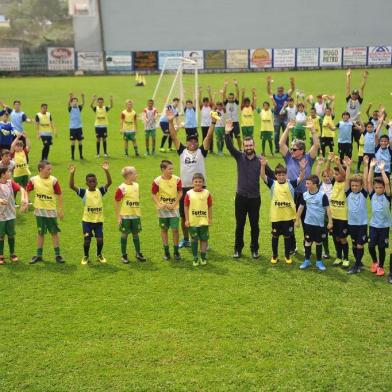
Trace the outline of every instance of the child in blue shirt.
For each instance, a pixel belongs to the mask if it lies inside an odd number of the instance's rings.
[[[10,150],[11,145],[14,139],[15,134],[14,130],[14,126],[12,124],[9,120],[9,115],[8,111],[4,110],[2,116],[1,115],[0,130],[0,150]]]
[[[306,206],[306,209],[304,223],[304,235],[305,239],[304,243],[305,251],[305,261],[300,265],[300,269],[305,269],[311,266],[311,248],[313,241],[316,245],[316,267],[321,271],[325,271],[326,268],[322,261],[322,243],[327,237],[327,231],[325,228],[325,213],[327,213],[328,219],[327,229],[331,230],[333,226],[332,221],[332,217],[329,205],[328,196],[319,190],[319,179],[317,175],[310,175],[306,180],[306,187],[307,191],[302,195],[302,199],[300,201],[300,205],[297,211],[296,227],[300,227],[301,216]]]
[[[187,137],[193,135],[198,135],[197,128],[196,109],[194,105],[192,100],[187,100],[184,109],[185,121],[184,125]]]

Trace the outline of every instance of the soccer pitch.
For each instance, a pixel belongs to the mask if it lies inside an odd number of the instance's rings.
[[[314,268],[302,272],[298,269],[302,254],[295,256],[293,265],[270,265],[269,191],[263,183],[260,223],[260,260],[250,259],[248,225],[246,229],[244,256],[239,262],[232,260],[234,237],[234,199],[237,174],[235,160],[225,151],[225,157],[208,156],[206,163],[208,187],[214,199],[208,266],[193,268],[190,249],[181,250],[182,261],[164,261],[157,216],[151,197],[151,182],[160,174],[159,163],[163,158],[173,160],[177,176],[179,172],[178,155],[174,152],[135,159],[131,145],[129,159],[123,156],[123,144],[119,132],[119,117],[126,98],[134,99],[136,113],[141,113],[152,93],[158,77],[147,76],[147,87],[135,87],[131,76],[12,78],[0,80],[1,100],[11,104],[14,99],[20,99],[24,110],[32,119],[42,103],[47,103],[58,131],[49,157],[63,190],[65,218],[60,224],[61,231],[60,244],[66,264],[56,265],[49,235],[45,238],[44,263],[28,265],[36,250],[36,226],[32,211],[17,218],[16,252],[21,261],[0,266],[0,321],[2,332],[0,343],[0,391],[265,391],[270,390],[325,391],[340,390],[391,391],[392,338],[389,330],[392,323],[392,286],[387,284],[386,277],[378,278],[367,270],[357,276],[349,276],[343,269],[331,267],[332,259],[326,262],[327,271],[321,273]],[[82,201],[68,186],[70,156],[67,103],[69,92],[86,94],[86,104],[82,112],[84,135],[84,161],[76,161],[76,185],[84,187],[87,172],[97,173],[100,185],[106,180],[100,165],[104,160],[95,158],[94,112],[88,107],[92,96],[114,97],[114,107],[109,113],[108,153],[113,184],[105,198],[104,253],[108,264],[79,265],[83,254],[81,225]],[[116,187],[122,182],[120,170],[125,165],[134,165],[138,170],[141,195],[142,221],[141,245],[148,262],[135,262],[131,239],[128,243],[131,264],[123,265],[120,261],[120,235],[114,214],[113,199]],[[345,108],[345,70],[332,71],[286,72],[273,73],[273,89],[282,84],[288,89],[290,76],[295,76],[297,88],[315,96],[319,93],[336,94],[336,119]],[[370,70],[362,107],[363,115],[370,101],[375,109],[382,102],[389,113],[392,102],[392,69]],[[238,79],[240,88],[257,88],[258,106],[266,99],[266,73],[200,74],[200,85],[218,92],[225,80]],[[33,124],[25,126],[32,140],[30,162],[33,175],[41,152],[41,142],[36,139]],[[359,87],[362,71],[353,70],[352,87]],[[138,137],[139,148],[144,154],[144,135],[140,121]],[[256,115],[257,152],[261,151]],[[369,266],[370,258],[366,248],[364,263]],[[268,159],[273,168],[281,158]],[[91,256],[95,253],[95,239],[92,240]],[[157,129],[157,148],[162,132]],[[385,268],[389,272],[389,256]]]

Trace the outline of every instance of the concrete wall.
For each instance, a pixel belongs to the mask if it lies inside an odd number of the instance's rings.
[[[260,0],[132,0],[101,0],[104,31],[105,50],[114,50],[231,49],[266,47],[282,48],[289,47],[309,47],[360,46],[386,44],[392,44],[389,17],[392,13],[392,0],[374,0],[370,3],[364,0],[282,0],[278,1]],[[95,50],[99,45],[99,34],[96,34],[96,25],[84,21],[75,24],[76,49],[81,50]]]

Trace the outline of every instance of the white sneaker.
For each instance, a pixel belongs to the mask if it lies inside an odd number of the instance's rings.
[[[109,157],[109,154],[104,154],[104,157],[107,158]]]
[[[99,158],[100,158],[100,154],[98,154],[94,157]]]

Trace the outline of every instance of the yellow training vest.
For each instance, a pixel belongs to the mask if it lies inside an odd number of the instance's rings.
[[[308,120],[312,120],[313,124],[313,126],[318,136],[321,136],[321,128],[320,119],[317,115],[316,118],[312,118],[310,115],[308,118]]]
[[[273,114],[271,110],[270,109],[266,110],[262,109],[260,113],[260,117],[261,121],[260,128],[261,132],[266,131],[274,131],[274,127]]]
[[[26,155],[24,151],[15,151],[13,161],[14,159],[15,165],[15,166],[13,174],[14,177],[29,176],[31,173],[28,166]]]
[[[84,199],[84,210],[82,219],[84,222],[95,223],[99,223],[104,221],[103,210],[103,206],[102,195],[99,189],[97,187],[94,191],[90,191],[86,188]]]
[[[203,189],[203,191],[197,192],[193,190],[188,191],[189,201],[190,201],[189,210],[189,225],[192,227],[207,226],[209,225],[208,220],[208,199],[210,194],[208,190]]]
[[[155,181],[158,185],[159,186],[159,190],[157,194],[160,202],[163,204],[170,205],[175,204],[175,199],[176,201],[178,191],[177,190],[177,184],[179,179],[180,178],[174,175],[169,179],[164,179],[160,175]]]
[[[120,216],[136,216],[141,217],[140,205],[139,188],[139,183],[128,184],[122,183],[119,187],[123,193],[123,197],[120,212]]]
[[[135,129],[135,118],[136,112],[133,110],[130,112],[126,110],[123,110],[122,113],[124,117],[123,119],[122,126],[122,131],[134,131]]]
[[[44,114],[40,112],[37,114],[39,120],[38,125],[38,131],[41,132],[52,133],[52,129],[51,122],[50,117],[51,119],[51,115],[48,111]]]
[[[346,220],[348,219],[347,214],[347,208],[345,190],[345,181],[341,182],[335,182],[333,186],[330,201],[330,208],[333,219]]]
[[[105,127],[103,126],[108,126],[108,117],[106,108],[104,105],[102,108],[96,105],[95,110],[96,115],[95,120],[95,126],[100,126]]]
[[[332,139],[335,135],[335,131],[333,131],[326,127],[326,125],[330,125],[333,129],[335,127],[334,120],[333,122],[332,116],[325,115],[323,119],[322,126],[322,137],[332,137]]]
[[[244,126],[254,126],[254,115],[252,106],[248,106],[250,107],[243,107],[243,108],[241,112],[241,125]]]
[[[295,203],[291,192],[289,183],[286,181],[285,183],[281,184],[275,181],[273,186],[271,198],[271,203],[270,218],[271,222],[287,221],[296,219],[296,212]]]
[[[30,180],[33,182],[35,193],[34,208],[39,209],[52,210],[56,210],[56,198],[54,190],[54,185],[56,181],[57,181],[55,177],[51,176],[45,179],[37,175]]]

